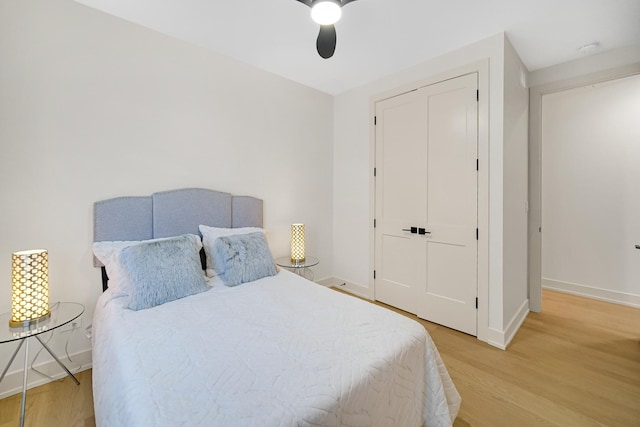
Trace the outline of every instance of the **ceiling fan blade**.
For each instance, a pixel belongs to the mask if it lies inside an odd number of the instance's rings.
[[[335,50],[337,38],[335,27],[334,25],[321,25],[316,44],[318,53],[322,58],[327,59],[333,56]]]
[[[312,7],[315,0],[297,0],[297,1],[306,5],[310,7]],[[337,0],[339,1],[341,6],[344,6],[349,3],[357,0]]]

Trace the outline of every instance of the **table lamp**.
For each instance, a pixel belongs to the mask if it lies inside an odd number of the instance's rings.
[[[304,263],[305,259],[305,228],[304,224],[297,223],[299,224],[291,224],[291,262],[295,264]]]
[[[46,249],[36,249],[12,253],[12,293],[11,316],[9,323],[12,328],[29,326],[50,317],[48,279],[48,254]]]

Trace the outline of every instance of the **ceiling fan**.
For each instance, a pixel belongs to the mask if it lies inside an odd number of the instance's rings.
[[[340,19],[342,12],[342,7],[356,0],[296,0],[311,8],[311,15],[313,20],[320,25],[320,29],[316,43],[317,51],[321,57],[327,59],[333,56],[335,50],[337,37],[334,24]]]

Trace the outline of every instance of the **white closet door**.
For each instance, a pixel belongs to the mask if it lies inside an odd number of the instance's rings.
[[[427,185],[428,203],[426,229],[432,233],[423,238],[427,241],[427,280],[416,315],[420,317],[473,335],[477,335],[477,311],[476,307],[477,285],[477,167],[477,74],[472,74],[424,88],[428,106],[428,136]]]
[[[376,180],[375,299],[412,313],[417,313],[418,296],[426,281],[426,246],[423,239],[418,239],[408,230],[413,226],[423,223],[427,213],[426,188],[427,176],[426,163],[428,147],[425,143],[427,136],[426,122],[427,108],[424,95],[420,90],[376,103]]]
[[[378,300],[416,314],[423,318],[473,335],[477,334],[477,313],[475,304],[477,293],[477,242],[476,238],[477,216],[477,74],[474,73],[426,87],[376,104],[376,184],[375,295]]]

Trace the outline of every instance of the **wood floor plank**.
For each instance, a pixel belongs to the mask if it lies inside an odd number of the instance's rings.
[[[80,382],[79,387],[69,377],[27,390],[27,395],[25,415],[25,426],[34,427],[70,427],[74,426],[83,427],[95,427],[95,421],[93,407],[93,397],[92,392],[91,369],[75,374]],[[21,400],[21,393],[0,400],[0,427],[15,427],[19,425]]]
[[[543,312],[529,314],[507,351],[502,351],[465,334],[422,320],[396,309],[390,308],[422,323],[432,337],[463,399],[462,406],[454,425],[458,427],[535,426],[564,427],[603,426],[640,427],[640,310],[633,308],[543,290]],[[28,393],[26,419],[29,426],[95,427],[91,386],[91,370],[79,374],[81,387],[66,379],[32,389]],[[20,394],[0,400],[0,427],[17,426],[19,420]]]

